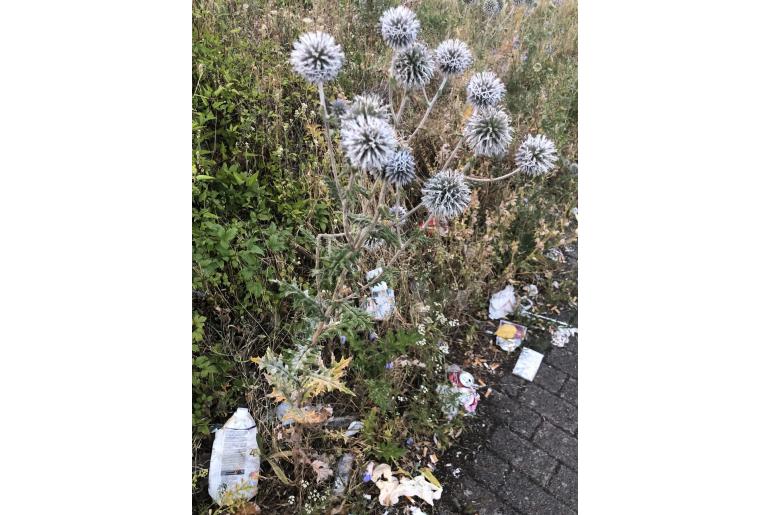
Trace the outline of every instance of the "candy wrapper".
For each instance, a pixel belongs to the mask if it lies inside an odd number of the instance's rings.
[[[529,348],[523,348],[513,370],[513,374],[529,381],[533,381],[541,363],[544,355]]]
[[[463,371],[458,365],[451,365],[448,370],[448,379],[452,385],[451,392],[459,394],[458,403],[463,406],[467,413],[474,413],[477,407],[480,397],[476,390],[477,386],[474,378],[470,373]]]
[[[501,349],[507,352],[512,352],[520,346],[527,333],[527,328],[524,326],[503,320],[501,320],[498,328],[495,334],[496,336],[496,343]]]

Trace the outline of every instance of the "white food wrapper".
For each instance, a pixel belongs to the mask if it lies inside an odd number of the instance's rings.
[[[221,429],[217,430],[213,445],[209,473],[209,494],[220,507],[224,503],[239,497],[249,500],[257,494],[257,479],[260,468],[260,461],[256,436],[257,432],[256,424],[247,408],[238,408]]]
[[[383,273],[383,269],[380,267],[374,269],[367,272],[366,275],[366,281],[370,281],[378,276]]]
[[[498,319],[503,318],[514,311],[516,304],[516,297],[514,288],[510,284],[504,289],[493,294],[490,299],[489,308],[489,319]]]
[[[513,374],[532,382],[545,355],[528,348],[523,348],[513,370]]]
[[[579,329],[572,327],[561,327],[556,329],[552,335],[552,345],[559,347],[563,347],[569,341],[570,337],[577,333]]]

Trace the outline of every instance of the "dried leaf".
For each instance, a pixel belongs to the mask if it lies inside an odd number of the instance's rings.
[[[333,472],[330,468],[328,463],[320,459],[317,459],[311,462],[311,466],[316,475],[316,483],[320,483],[328,479],[333,476]]]

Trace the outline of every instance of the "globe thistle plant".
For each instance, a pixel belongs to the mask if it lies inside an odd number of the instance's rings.
[[[473,61],[472,54],[466,43],[456,39],[450,39],[441,43],[437,48],[435,52],[435,59],[438,68],[444,75],[459,75],[469,68]]]
[[[420,23],[413,11],[406,7],[402,6],[388,9],[382,14],[380,19],[381,31],[383,38],[387,45],[394,49],[401,49],[410,45],[415,42],[420,28]]]
[[[388,162],[397,145],[396,133],[392,126],[378,118],[359,116],[354,119],[346,121],[343,125],[341,131],[341,145],[352,166],[374,173],[380,171]]]
[[[324,32],[317,31],[305,33],[294,43],[290,58],[290,62],[294,70],[308,81],[315,84],[321,84],[334,79],[339,72],[344,61],[344,53],[332,36]]]
[[[418,42],[398,52],[393,59],[392,68],[393,74],[400,85],[407,89],[417,89],[423,87],[428,84],[433,76],[435,63],[430,50],[424,43]]]
[[[468,102],[475,107],[480,108],[492,107],[497,105],[502,99],[505,93],[505,87],[494,72],[486,71],[485,72],[477,73],[472,76],[467,86],[467,96]]]
[[[422,189],[422,202],[431,215],[439,219],[449,220],[458,216],[469,206],[471,197],[470,190],[462,173],[454,170],[445,170],[439,172],[427,181]]]
[[[482,9],[485,14],[490,17],[495,16],[500,12],[502,7],[499,0],[485,0],[483,4]]]
[[[349,104],[347,100],[340,98],[338,98],[332,102],[330,106],[330,114],[338,118],[343,118],[348,111],[349,107]]]
[[[467,143],[477,156],[497,156],[505,153],[512,140],[512,132],[509,116],[503,110],[495,108],[476,110],[468,121],[464,129],[464,135]]]
[[[553,169],[557,160],[557,155],[555,146],[553,142],[545,136],[539,134],[535,136],[528,135],[525,141],[521,144],[516,153],[515,157],[516,165],[522,172],[532,176],[538,176],[546,173]]]
[[[407,215],[406,209],[400,205],[397,204],[389,208],[389,214],[391,218],[395,221],[395,226],[401,226],[405,223]]]
[[[384,170],[384,177],[392,184],[404,187],[413,181],[416,177],[415,170],[415,161],[412,153],[409,148],[400,148],[393,153]]]
[[[347,120],[352,120],[360,116],[367,118],[378,118],[387,122],[390,116],[388,105],[384,103],[381,97],[375,94],[364,94],[355,96],[344,118]]]

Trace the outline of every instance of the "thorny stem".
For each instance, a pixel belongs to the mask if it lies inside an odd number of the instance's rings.
[[[341,187],[339,180],[336,160],[328,122],[329,117],[326,105],[323,83],[318,83],[319,98],[323,113],[324,132],[329,156],[331,164],[334,182],[341,202],[343,221],[343,226],[346,237],[349,241],[349,228],[347,202],[346,196]]]
[[[389,106],[390,111],[395,120],[395,111],[393,105],[393,89],[392,82],[393,82],[392,78],[389,78],[388,83]]]
[[[521,170],[517,168],[511,172],[507,174],[498,177],[490,178],[486,178],[470,176],[466,176],[466,179],[473,182],[488,183],[494,182],[506,179],[512,176]]]
[[[445,75],[439,87],[433,97],[429,102],[428,100],[428,106],[421,120],[418,125],[415,129],[413,133],[408,137],[406,143],[408,144],[424,125],[435,104],[436,100],[443,90],[448,80]],[[425,91],[423,87],[423,92],[425,95]],[[427,101],[427,94],[426,99]]]
[[[324,238],[331,239],[345,236],[345,232],[341,233],[328,234],[324,233],[318,234],[316,236],[315,263],[316,281],[316,286],[317,290],[320,290],[320,270],[319,266],[320,258],[320,251],[321,239]]]

